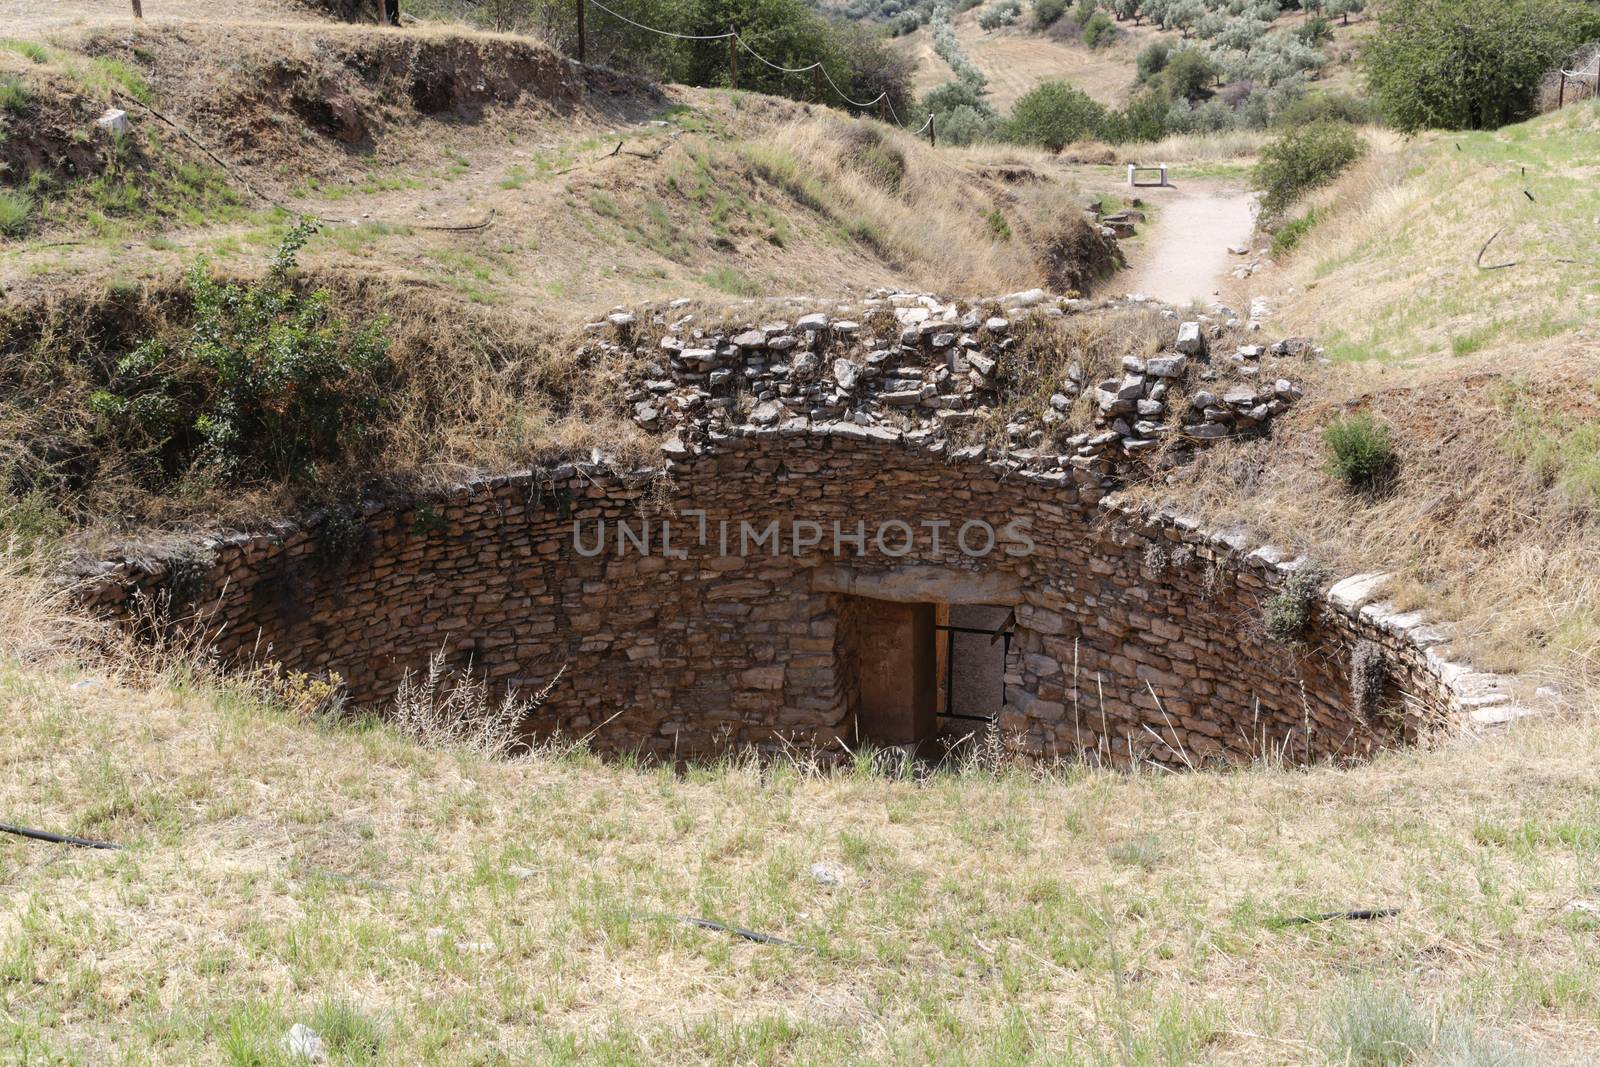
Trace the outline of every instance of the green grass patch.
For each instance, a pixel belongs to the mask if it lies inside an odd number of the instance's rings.
[[[10,190],[0,190],[0,234],[10,238],[18,238],[24,236],[31,228],[34,207],[32,199],[24,193]]]
[[[33,91],[19,78],[15,76],[0,77],[0,111],[16,115],[24,113],[33,105]]]
[[[722,266],[701,276],[701,281],[716,290],[738,296],[750,297],[759,296],[762,290],[759,284],[747,278],[731,267]]]
[[[52,51],[44,45],[36,42],[13,39],[2,39],[0,43],[0,49],[11,51],[21,55],[38,64],[48,63],[53,57]]]
[[[1306,214],[1283,225],[1272,235],[1271,250],[1274,256],[1286,255],[1293,251],[1305,237],[1321,220],[1325,214],[1324,209],[1311,209]]]
[[[1542,484],[1556,486],[1575,499],[1591,504],[1600,500],[1600,420],[1576,419],[1545,407],[1514,392],[1507,397],[1513,424],[1506,436],[1505,447],[1512,456],[1521,461]]]

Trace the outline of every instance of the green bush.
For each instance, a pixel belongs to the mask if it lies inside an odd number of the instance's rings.
[[[999,0],[1001,1],[981,11],[978,17],[979,27],[987,31],[1015,23],[1020,15],[1020,0]]]
[[[1063,82],[1052,81],[1040,84],[1016,102],[1006,128],[1008,138],[1018,143],[1038,145],[1059,152],[1067,143],[1099,137],[1108,126],[1106,109],[1083,92]]]
[[[28,110],[32,103],[32,93],[28,86],[17,77],[7,76],[0,79],[0,111],[19,114]]]
[[[1406,132],[1423,128],[1492,129],[1532,114],[1538,81],[1569,51],[1600,33],[1600,7],[1571,0],[1395,0],[1382,6],[1379,30],[1365,47],[1364,58],[1369,85],[1392,123]]]
[[[1381,121],[1381,114],[1375,105],[1369,100],[1338,92],[1320,92],[1301,97],[1288,105],[1277,115],[1274,124],[1283,127],[1296,127],[1318,122],[1345,122],[1353,125],[1372,124]]]
[[[169,474],[203,466],[233,484],[268,479],[298,480],[312,474],[317,463],[342,459],[368,436],[382,407],[382,373],[389,368],[382,322],[356,327],[335,314],[326,290],[300,295],[290,281],[297,253],[316,228],[307,220],[287,233],[264,279],[241,286],[214,281],[203,259],[187,275],[194,315],[185,332],[173,340],[149,339],[117,363],[114,380],[91,397],[91,408],[120,447],[155,453]]]
[[[1047,28],[1057,22],[1065,12],[1067,5],[1066,0],[1033,0],[1032,9],[1035,21],[1038,26]]]
[[[7,190],[0,190],[0,235],[16,239],[26,234],[31,224],[33,205],[31,198],[24,193]]]
[[[1367,413],[1358,413],[1345,418],[1337,419],[1324,429],[1323,440],[1330,453],[1328,471],[1352,490],[1368,492],[1381,488],[1390,480],[1398,463],[1387,426],[1376,423]]]
[[[1138,80],[1142,83],[1149,81],[1161,73],[1167,64],[1171,51],[1168,45],[1161,41],[1156,41],[1145,47],[1136,55],[1136,68]]]
[[[1168,95],[1173,99],[1198,100],[1205,95],[1217,76],[1217,71],[1206,54],[1196,48],[1185,48],[1169,55],[1162,72],[1162,76]]]
[[[1116,37],[1118,32],[1109,17],[1102,12],[1097,12],[1084,24],[1082,35],[1084,42],[1091,47],[1098,47],[1111,43]]]
[[[1264,147],[1253,174],[1254,187],[1262,192],[1260,215],[1268,223],[1279,218],[1288,207],[1306,193],[1328,183],[1365,153],[1365,143],[1351,126],[1340,123],[1323,122],[1287,131]]]

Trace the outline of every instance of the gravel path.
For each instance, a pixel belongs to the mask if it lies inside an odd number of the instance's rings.
[[[1237,186],[1193,180],[1175,186],[1140,190],[1140,197],[1151,207],[1152,221],[1141,228],[1142,239],[1124,244],[1130,260],[1130,268],[1112,282],[1117,291],[1141,293],[1179,306],[1195,300],[1210,302],[1230,279],[1230,271],[1246,260],[1229,254],[1229,246],[1248,247],[1254,225],[1252,195]]]

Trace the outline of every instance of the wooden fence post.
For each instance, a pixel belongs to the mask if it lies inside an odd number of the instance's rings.
[[[133,15],[136,19],[143,20],[141,0],[132,0],[132,7]]]
[[[730,83],[730,88],[734,90],[738,89],[738,66],[737,53],[738,41],[734,27],[730,24],[728,41],[729,51]]]
[[[930,112],[928,127],[930,146],[936,147],[935,116],[934,113]]]
[[[818,67],[813,68],[813,78],[814,102],[818,104],[822,104],[822,70],[819,65]]]

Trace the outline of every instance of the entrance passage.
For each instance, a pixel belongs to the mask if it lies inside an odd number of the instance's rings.
[[[1005,674],[1015,620],[1012,609],[997,605],[958,605],[938,607],[935,626],[939,642],[936,665],[939,715],[946,729],[956,733],[971,729],[968,723],[991,723],[997,717],[1005,698]]]

